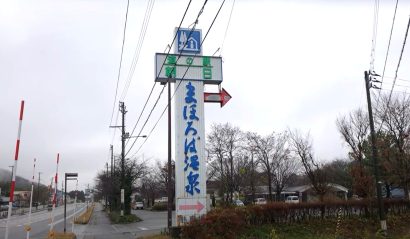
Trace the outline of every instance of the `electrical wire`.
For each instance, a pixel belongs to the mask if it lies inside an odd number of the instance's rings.
[[[220,49],[220,54],[219,56],[223,55],[222,54],[223,49],[225,41],[227,34],[230,24],[232,15],[234,8],[234,7],[236,0],[233,0],[233,3],[231,9],[229,18],[226,29],[225,30],[225,31],[222,43]]]
[[[129,0],[127,0],[127,4],[125,20],[123,32],[123,38],[122,43],[120,60],[118,72],[116,87],[115,94],[112,111],[110,123],[111,126],[112,122],[112,121],[114,113],[118,91],[118,87],[120,78],[121,70],[123,55],[124,46],[126,33],[127,24],[129,8]]]
[[[148,3],[145,13],[143,22],[142,24],[140,33],[136,49],[135,50],[133,58],[126,82],[120,98],[123,102],[124,101],[130,86],[136,67],[138,63],[141,51],[145,38],[146,33],[148,28],[151,15],[154,6],[155,0],[150,0]]]
[[[398,72],[402,58],[405,46],[407,39],[409,29],[410,25],[410,16],[409,18],[403,44],[398,62],[395,73],[395,78],[394,76],[393,84],[391,88],[386,106],[386,110],[388,108],[391,100],[392,93],[394,89],[394,85],[395,86],[398,74]],[[387,112],[386,111],[383,117],[378,131],[380,131],[381,130],[384,123],[386,117],[385,117]]]
[[[156,83],[155,81],[152,87],[148,97],[144,105],[140,115],[139,116],[135,125],[134,126],[130,135],[133,136],[133,134],[142,116],[142,114],[144,111],[151,96],[156,84]],[[130,139],[129,137],[126,142],[125,146],[127,146],[128,143]]]
[[[168,104],[167,104],[160,116],[159,118],[154,125],[150,132],[147,136],[144,141],[134,154],[131,157],[131,158],[135,156],[140,150],[145,143],[146,143],[149,138],[151,134],[154,130],[160,120],[163,116],[169,106]],[[219,14],[225,2],[225,0],[224,0],[221,5],[211,24],[206,33],[204,38],[203,39],[200,43],[200,46],[201,48],[208,35],[213,26],[213,25]],[[171,98],[171,100],[172,100],[179,87],[182,82],[182,80],[181,79],[175,90]],[[188,66],[182,78],[183,80],[190,66]],[[196,54],[192,57],[194,58],[198,55]]]
[[[391,43],[392,35],[394,27],[397,10],[398,4],[398,0],[396,0],[396,3],[393,18],[390,33],[387,49],[385,59],[384,64],[381,81],[380,88],[383,86],[383,82],[384,80],[386,67],[389,53]],[[376,108],[377,108],[379,103],[380,97],[380,90],[376,101]]]
[[[173,45],[177,36],[177,33],[181,27],[184,20],[186,16],[188,10],[191,4],[192,0],[190,0],[186,8],[184,13],[177,30],[171,43],[171,46]],[[147,99],[143,108],[139,116],[136,124],[134,125],[132,133],[133,131],[134,132],[140,119],[151,96],[153,89],[153,88],[152,88],[148,98]],[[140,134],[145,126],[146,122],[142,128],[141,128],[140,132],[135,139],[133,143],[128,151],[126,155],[127,155],[137,140],[140,135]],[[156,80],[158,79],[159,75],[159,74],[162,70],[163,67],[165,63],[165,59],[164,61],[161,66],[160,70],[157,76],[156,75]],[[164,86],[159,95],[156,102],[158,102],[158,101],[161,96],[165,86]],[[169,47],[165,58],[170,54],[171,48],[171,47]],[[208,0],[206,0],[202,8],[201,9],[200,14],[202,14],[203,10],[204,7],[207,1]],[[146,121],[147,122],[151,114],[150,113]],[[151,111],[152,114],[153,108],[154,110],[156,103]],[[190,35],[192,32],[191,30]],[[153,87],[155,86],[155,82],[154,85]],[[133,133],[130,135],[132,136]]]
[[[391,95],[393,90],[398,76],[398,72],[402,58],[405,46],[407,39],[409,29],[410,25],[410,16],[409,18],[407,27],[403,44],[400,55],[398,63],[396,68],[395,75],[393,83],[390,94],[388,99],[388,103],[389,103],[391,99]]]
[[[379,0],[375,0],[374,9],[374,13],[373,30],[372,43],[371,54],[370,67],[370,71],[371,73],[374,69],[375,53],[377,37],[378,22],[379,6]]]

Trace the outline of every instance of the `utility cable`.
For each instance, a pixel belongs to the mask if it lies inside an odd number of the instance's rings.
[[[402,58],[405,46],[407,39],[409,29],[410,25],[410,16],[409,18],[407,27],[403,44],[400,55],[399,59],[395,73],[395,75],[393,83],[390,94],[389,93],[388,103],[390,102],[392,93],[393,90],[398,76],[398,72]]]
[[[171,43],[171,46],[173,45],[177,36],[177,33],[181,27],[184,20],[186,16],[188,10],[191,4],[192,0],[190,0],[187,7],[186,8],[184,13],[177,30]],[[134,132],[140,119],[142,115],[149,100],[153,90],[155,83],[147,99],[145,103],[144,107],[139,116],[137,122],[134,126],[133,131]],[[155,104],[144,125],[140,131],[141,132],[137,135],[139,136],[142,131],[152,112],[155,107],[156,103]],[[164,86],[159,95],[156,102],[158,102],[159,98],[160,98],[165,87],[166,86]],[[138,138],[137,136],[134,141],[127,153],[126,156],[137,140]],[[170,54],[171,48],[171,47],[169,47],[167,52],[166,57]],[[159,72],[161,72],[163,67],[165,63],[165,59],[164,62],[162,64]],[[158,79],[159,75],[159,73],[156,77],[156,81]],[[205,5],[206,3],[208,1],[205,1]],[[203,11],[203,8],[200,10]]]
[[[129,7],[129,0],[127,0],[127,4],[125,20],[123,32],[123,38],[122,43],[120,60],[118,72],[116,87],[115,95],[113,105],[111,117],[110,124],[111,126],[114,113],[118,91],[119,82],[120,78],[121,70],[123,55],[124,46],[126,33],[127,23]]]
[[[232,8],[231,9],[229,18],[226,29],[225,28],[225,33],[223,39],[220,49],[220,55],[221,57],[222,53],[225,41],[227,34],[229,28],[232,15],[234,8],[234,7],[236,0],[233,0]]]
[[[136,49],[135,50],[133,58],[126,82],[123,90],[120,99],[124,100],[126,96],[130,86],[136,67],[138,63],[141,51],[145,38],[146,33],[148,28],[151,15],[154,6],[155,0],[150,0],[148,3],[145,13],[143,22],[142,24],[140,33]]]
[[[390,33],[387,49],[385,59],[384,64],[381,81],[380,88],[383,86],[383,82],[384,80],[386,67],[389,53],[391,43],[392,35],[394,27],[397,10],[398,4],[398,0],[396,0],[396,3],[393,18]],[[380,99],[380,90],[378,96],[376,103],[376,107],[377,109]]]
[[[160,120],[163,116],[169,106],[168,104],[167,104],[159,118],[156,122],[155,124],[148,135],[147,136],[144,141],[134,154],[131,157],[131,158],[135,156],[140,150],[145,143],[146,143],[149,138],[151,134],[154,130]],[[221,5],[210,26],[208,29],[206,34],[202,41],[201,40],[200,46],[201,48],[210,31],[222,8],[224,4],[225,0],[224,0]],[[182,80],[181,79],[175,90],[171,98],[171,101],[177,91],[179,87],[182,82]],[[186,70],[182,78],[183,80],[186,74],[189,69],[190,65],[189,65]],[[194,58],[198,55],[196,53],[193,58]],[[130,148],[129,152],[131,150]]]
[[[407,39],[409,29],[410,25],[410,18],[409,16],[408,24],[407,26],[405,35],[403,44],[398,62],[395,73],[395,78],[394,76],[393,84],[391,88],[386,106],[386,110],[388,109],[391,99],[392,93],[394,89],[398,75],[398,72],[402,58],[405,46]],[[382,120],[380,127],[378,131],[380,131],[382,127],[386,117],[387,112],[385,112],[383,117]]]
[[[371,73],[374,69],[375,53],[377,37],[378,22],[379,6],[379,0],[375,0],[374,9],[374,16],[373,27],[372,44],[371,53],[370,68]]]

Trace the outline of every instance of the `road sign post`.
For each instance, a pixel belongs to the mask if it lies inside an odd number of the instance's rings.
[[[121,189],[121,216],[124,216],[124,189]]]
[[[189,222],[192,218],[204,215],[207,211],[205,145],[204,102],[220,102],[222,107],[231,97],[225,90],[219,93],[208,93],[204,94],[204,84],[210,84],[219,85],[223,82],[222,71],[222,57],[202,56],[202,30],[177,28],[176,33],[177,40],[175,46],[175,54],[168,54],[156,53],[155,58],[155,81],[163,84],[168,83],[177,83],[174,100],[175,106],[174,110],[175,140],[175,192],[176,224],[179,226]],[[168,196],[168,227],[170,227],[170,203],[173,199]],[[168,187],[168,195],[170,195],[170,187]],[[170,138],[167,143],[171,144]]]

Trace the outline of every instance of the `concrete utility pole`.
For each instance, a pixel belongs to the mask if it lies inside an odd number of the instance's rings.
[[[38,172],[38,176],[39,174],[38,178],[37,193],[37,199],[36,210],[38,210],[38,206],[40,199],[40,195],[39,197],[40,193],[40,176],[42,172]]]
[[[127,113],[126,108],[124,102],[120,102],[120,111],[122,115],[122,123],[121,127],[122,131],[121,138],[121,146],[122,144],[121,153],[121,189],[124,189],[124,193],[125,191],[125,141],[127,137],[126,138],[125,125],[125,114]],[[121,215],[122,217],[125,209],[125,205],[126,204],[122,203],[121,208]]]
[[[108,203],[108,193],[106,190],[105,201],[105,209],[108,210],[107,208],[109,207],[107,207]],[[108,180],[108,161],[106,164],[106,176]]]
[[[113,153],[113,145],[110,145],[111,157],[111,179],[113,176],[113,158],[114,160]]]
[[[372,150],[372,154],[374,165],[374,169],[376,184],[377,196],[379,215],[382,230],[386,235],[387,231],[386,216],[385,217],[384,207],[382,199],[382,193],[381,186],[382,182],[380,181],[379,166],[377,153],[376,146],[376,137],[374,127],[372,108],[371,101],[370,93],[371,81],[369,74],[370,73],[366,71],[364,72],[365,76],[365,82],[367,98],[368,106],[369,119],[371,135]]]

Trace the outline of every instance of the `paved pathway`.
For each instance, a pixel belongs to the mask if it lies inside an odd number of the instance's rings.
[[[129,232],[119,231],[114,224],[112,225],[108,217],[104,211],[101,204],[96,204],[94,211],[89,223],[86,225],[76,225],[74,230],[76,235],[78,239],[133,239],[136,237]]]

